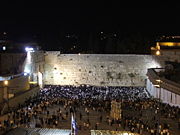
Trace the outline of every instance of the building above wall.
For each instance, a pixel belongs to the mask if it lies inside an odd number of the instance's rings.
[[[156,45],[155,47],[151,47],[151,54],[156,55],[165,55],[169,53],[170,52],[174,52],[174,54],[175,56],[178,52],[180,55],[180,36],[163,36],[158,39],[157,40]]]

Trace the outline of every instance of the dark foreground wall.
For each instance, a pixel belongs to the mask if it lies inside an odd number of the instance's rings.
[[[14,108],[18,107],[19,103],[20,105],[24,104],[24,103],[28,98],[36,96],[40,89],[39,87],[34,87],[36,88],[32,88],[32,89],[25,92],[16,96],[17,97],[13,97],[13,98],[9,100],[9,108],[12,109],[10,108]],[[8,103],[5,103],[2,107],[1,114],[7,112],[8,108]]]

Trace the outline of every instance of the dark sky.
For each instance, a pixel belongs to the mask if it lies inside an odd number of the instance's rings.
[[[10,33],[15,37],[17,36],[26,35],[33,33],[52,33],[51,36],[55,33],[62,32],[78,32],[80,33],[92,31],[124,31],[131,32],[135,31],[155,33],[164,32],[174,35],[174,33],[178,33],[180,30],[180,15],[179,17],[180,9],[180,5],[173,3],[174,4],[164,2],[164,3],[135,3],[130,2],[126,3],[112,2],[106,3],[102,1],[94,3],[85,1],[84,3],[76,1],[75,2],[69,1],[64,2],[59,0],[59,3],[52,3],[52,1],[48,1],[46,2],[39,2],[29,3],[27,2],[5,3],[1,9],[0,31],[6,31]]]

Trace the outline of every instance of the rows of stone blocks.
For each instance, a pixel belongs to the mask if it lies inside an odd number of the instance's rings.
[[[152,68],[161,67],[163,64],[163,58],[157,57],[150,55],[127,55],[95,54],[80,54],[82,55],[74,54],[61,54],[55,51],[46,52],[45,56],[44,75],[44,84],[52,84],[59,85],[57,84],[66,85],[72,85],[87,84],[101,86],[145,86],[146,73],[148,68]]]

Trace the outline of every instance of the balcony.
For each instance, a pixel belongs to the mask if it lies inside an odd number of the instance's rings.
[[[161,80],[161,88],[167,89],[167,90],[176,94],[180,95],[180,84],[174,82],[164,78],[165,77],[160,77],[158,74],[159,72],[165,70],[161,68],[150,68],[152,69],[148,69],[148,71],[146,75],[147,75],[149,80],[155,85],[157,84],[157,80]]]

